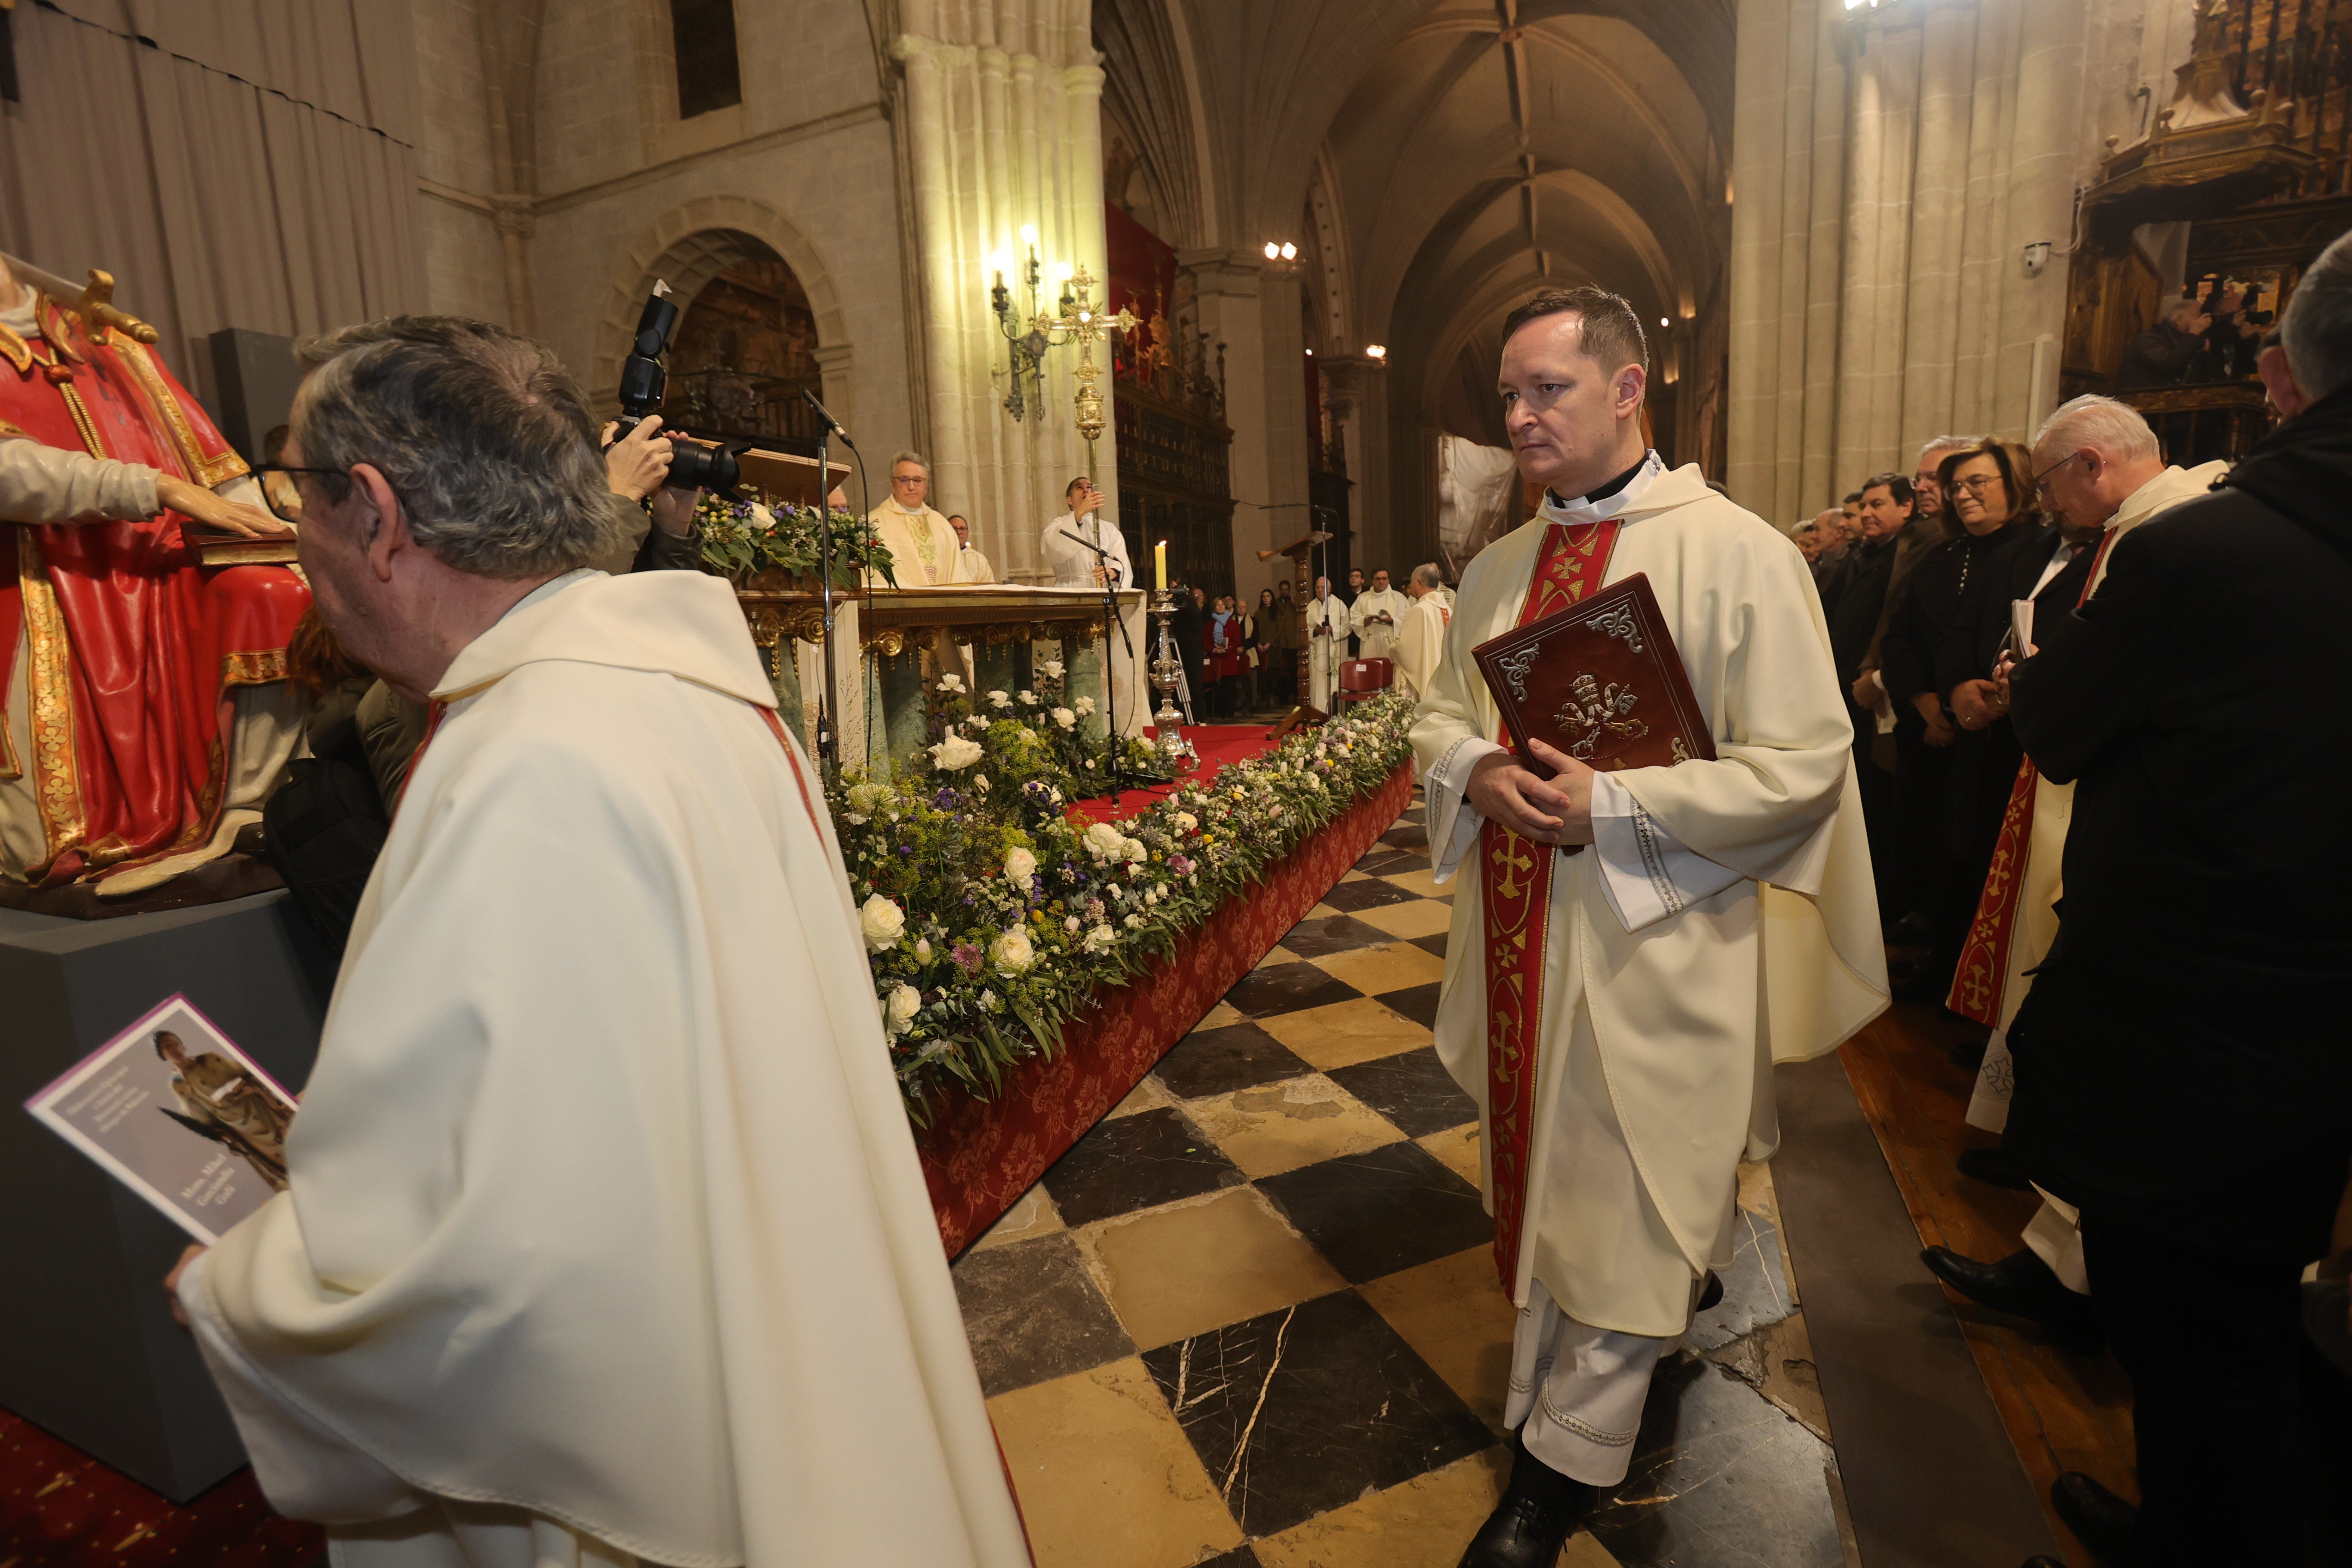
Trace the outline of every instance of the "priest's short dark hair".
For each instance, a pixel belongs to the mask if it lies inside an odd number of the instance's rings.
[[[1645,335],[1633,308],[1623,297],[1595,286],[1584,285],[1567,289],[1545,291],[1517,307],[1506,318],[1502,337],[1506,343],[1528,322],[1551,315],[1575,312],[1581,320],[1581,348],[1611,373],[1626,364],[1638,364],[1647,373],[1649,365]]]

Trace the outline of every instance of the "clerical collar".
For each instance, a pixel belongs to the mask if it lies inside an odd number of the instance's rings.
[[[920,516],[929,510],[927,503],[911,509],[898,502],[894,495],[888,498],[888,504],[901,514],[908,516]]]
[[[1620,514],[1636,500],[1664,473],[1664,465],[1654,449],[1645,451],[1643,460],[1587,495],[1570,501],[1547,489],[1542,515],[1549,521],[1574,525],[1599,521]]]

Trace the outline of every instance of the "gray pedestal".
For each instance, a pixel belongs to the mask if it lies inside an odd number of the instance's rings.
[[[165,996],[182,991],[275,1078],[298,1092],[310,1076],[335,968],[282,890],[229,902],[90,922],[0,910],[0,1189],[15,1200],[0,1210],[0,1405],[178,1502],[190,1499],[246,1463],[235,1429],[188,1335],[172,1321],[161,1283],[189,1238],[174,1225],[22,1110],[22,1102]]]

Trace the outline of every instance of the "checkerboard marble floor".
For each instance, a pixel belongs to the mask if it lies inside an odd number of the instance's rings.
[[[1507,1473],[1501,1423],[1513,1315],[1496,1281],[1478,1184],[1475,1110],[1438,1062],[1432,1040],[1452,900],[1433,883],[1418,801],[1305,920],[954,1268],[966,1325],[1041,1568],[1453,1568]],[[1563,1552],[1564,1564],[1831,1568],[1853,1561],[1826,1423],[1780,1235],[1769,1169],[1742,1170],[1742,1238],[1725,1297],[1659,1369],[1629,1479]]]

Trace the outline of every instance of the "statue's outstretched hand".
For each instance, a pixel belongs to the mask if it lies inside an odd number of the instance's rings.
[[[216,531],[251,538],[282,538],[293,535],[294,528],[262,509],[247,503],[229,500],[205,488],[173,475],[161,475],[157,482],[157,498],[163,507],[177,511]]]

